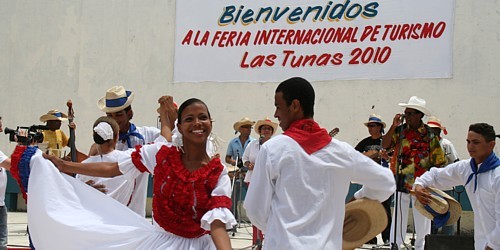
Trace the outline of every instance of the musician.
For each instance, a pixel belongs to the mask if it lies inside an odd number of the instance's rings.
[[[155,127],[150,127],[142,126],[138,127],[134,124],[130,122],[133,117],[132,103],[135,95],[134,92],[127,90],[122,86],[114,86],[107,90],[105,96],[98,101],[98,105],[99,109],[106,113],[107,116],[115,120],[119,126],[119,139],[116,145],[116,150],[125,151],[129,149],[133,149],[136,145],[143,145],[153,143],[160,135],[160,130]],[[133,207],[143,207],[146,202],[149,173],[142,173],[136,180],[134,194],[138,199],[134,199],[131,203],[137,202],[139,204],[129,204]],[[97,155],[98,153],[95,143],[90,149],[89,156]],[[138,198],[142,196],[142,200]],[[141,214],[145,215],[145,211]]]
[[[442,126],[441,120],[434,116],[430,116],[428,119],[427,124],[432,130],[434,134],[438,136],[440,144],[444,152],[447,162],[446,164],[450,164],[459,161],[458,154],[453,144],[447,139],[441,136],[441,132],[447,135],[446,127]],[[439,232],[446,235],[455,235],[455,225],[446,225],[441,228],[441,230],[437,228],[432,223],[431,228],[432,233],[437,233]],[[453,197],[453,190],[447,190],[446,193]]]
[[[258,120],[256,124],[254,129],[259,135],[259,139],[251,142],[247,147],[243,155],[244,166],[249,169],[247,173],[246,173],[244,181],[249,185],[251,181],[252,175],[253,170],[255,165],[255,161],[262,145],[271,138],[271,137],[275,132],[277,128],[278,124],[272,121],[268,117],[262,120]],[[253,228],[253,245],[259,246],[257,248],[259,250],[263,239],[262,231],[258,230],[256,226],[252,226]]]
[[[245,117],[240,120],[234,123],[233,127],[236,132],[234,133],[240,133],[240,135],[229,142],[225,158],[226,163],[233,165],[231,166],[243,167],[242,157],[248,144],[255,139],[250,136],[252,127],[255,123],[255,121],[251,121],[249,118]],[[235,162],[238,160],[240,162]]]
[[[93,186],[100,185],[105,189],[103,191],[108,195],[128,207],[133,211],[142,216],[146,215],[145,214],[146,205],[143,198],[133,193],[135,184],[135,178],[140,175],[135,175],[131,172],[128,172],[121,175],[110,178],[105,178],[82,175],[75,176],[82,181]],[[94,123],[93,128],[93,137],[96,144],[98,155],[91,156],[81,163],[102,162],[119,162],[122,160],[130,157],[130,151],[120,151],[115,149],[118,139],[119,127],[115,120],[106,116],[98,118]]]
[[[313,120],[315,95],[312,85],[303,78],[295,77],[280,83],[275,92],[275,115],[284,133],[273,137],[261,146],[256,162],[251,182],[244,204],[248,216],[253,224],[263,231],[266,237],[264,249],[342,249],[342,236],[346,195],[351,181],[362,184],[363,188],[354,194],[356,198],[366,198],[382,201],[387,199],[395,189],[394,179],[390,171],[364,156],[346,143],[333,139],[325,129]]]
[[[392,124],[386,135],[383,136],[382,143],[383,147],[394,151],[390,164],[391,169],[396,176],[397,182],[397,189],[395,197],[395,211],[396,215],[393,214],[390,237],[393,244],[399,249],[400,245],[404,242],[404,236],[406,233],[409,205],[411,200],[409,192],[412,188],[416,177],[418,177],[433,167],[441,167],[446,161],[443,150],[440,145],[438,136],[433,133],[429,126],[424,123],[422,119],[425,115],[429,116],[430,112],[426,107],[426,101],[416,96],[412,96],[407,103],[400,103],[399,106],[405,107],[404,114],[404,124],[400,113],[394,116]],[[431,229],[431,221],[416,210],[414,205],[415,199],[413,199],[413,212],[416,235],[415,246],[415,250],[423,250],[425,243],[425,235],[429,234]],[[397,238],[393,239],[396,234]]]
[[[59,157],[63,157],[64,148],[68,145],[69,140],[65,133],[60,129],[63,121],[68,121],[68,116],[64,113],[56,109],[54,109],[49,111],[45,114],[40,117],[40,122],[46,122],[46,126],[48,127],[48,130],[43,130],[43,142],[48,144],[47,148],[49,149],[51,153]],[[73,122],[69,124],[69,128],[75,129],[76,127],[75,123]]]
[[[474,242],[476,250],[484,250],[500,249],[500,167],[500,161],[494,151],[496,143],[495,132],[493,126],[485,123],[476,123],[469,126],[467,137],[467,149],[471,158],[448,165],[444,168],[433,168],[420,177],[416,179],[414,189],[418,200],[423,204],[429,204],[430,193],[424,187],[432,187],[445,189],[452,186],[464,185],[474,213]]]
[[[381,116],[375,114],[371,114],[367,122],[363,123],[367,128],[370,136],[365,138],[358,143],[355,148],[358,151],[369,157],[376,162],[384,167],[388,167],[388,161],[389,157],[386,151],[381,147],[382,137],[383,133],[386,126],[386,123],[382,121]],[[391,221],[391,208],[390,208],[392,200],[390,196],[389,198],[382,203],[385,209],[388,221]],[[388,224],[382,233],[382,237],[384,244],[389,244],[390,236],[390,222]],[[368,242],[370,244],[377,244],[377,239],[376,237]]]

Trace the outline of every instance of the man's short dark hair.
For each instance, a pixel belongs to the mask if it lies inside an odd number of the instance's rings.
[[[295,98],[299,101],[301,106],[304,111],[304,116],[307,118],[312,118],[314,115],[314,108],[315,94],[314,90],[312,86],[306,79],[299,77],[294,77],[280,83],[275,92],[276,93],[281,92],[283,95],[283,97],[288,106],[290,105]]]
[[[474,124],[471,124],[469,127],[469,131],[472,131],[481,135],[485,138],[486,142],[490,142],[495,140],[496,136],[493,126],[490,125],[485,123],[478,123]]]

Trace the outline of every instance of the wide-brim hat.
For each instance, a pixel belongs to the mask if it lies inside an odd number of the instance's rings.
[[[122,86],[114,86],[106,91],[106,95],[98,101],[98,106],[100,110],[111,113],[120,111],[129,106],[130,106],[134,98],[134,94],[132,91],[128,91]]]
[[[239,131],[239,128],[242,126],[249,125],[253,126],[255,123],[255,121],[251,121],[249,118],[245,117],[240,120],[234,123],[233,127],[235,131]]]
[[[261,126],[265,125],[269,126],[273,128],[273,134],[275,133],[278,125],[279,124],[272,121],[267,117],[266,118],[262,120],[258,120],[255,125],[254,128],[254,129],[257,134],[259,134],[259,129]]]
[[[380,115],[372,114],[371,114],[368,120],[368,122],[365,122],[364,125],[367,126],[368,126],[369,123],[377,123],[382,124],[383,128],[387,127],[386,126],[386,123],[382,121],[381,117]]]
[[[345,209],[345,215],[343,227],[343,240],[342,249],[346,250],[349,249],[353,249],[361,246],[376,236],[386,228],[388,221],[384,206],[379,202],[374,200],[364,199],[360,199],[347,203]]]
[[[441,121],[441,120],[434,116],[430,116],[428,119],[427,125],[432,128],[440,128],[444,133],[446,136],[447,132],[446,127],[442,126]]]
[[[452,225],[456,223],[460,217],[462,212],[461,205],[452,197],[446,193],[440,190],[435,188],[428,187],[426,188],[431,194],[430,204],[429,202],[428,206],[436,212],[440,214],[443,214],[450,211],[450,216],[444,225]],[[416,200],[415,204],[415,208],[423,215],[433,221],[434,217],[429,211],[427,211],[423,204]]]
[[[66,121],[68,117],[66,114],[56,109],[48,111],[48,113],[41,116],[40,119],[41,122],[44,122],[52,120]]]
[[[420,111],[426,115],[426,116],[430,116],[431,112],[426,108],[426,101],[423,99],[417,97],[417,96],[413,96],[409,99],[408,103],[399,103],[398,105],[403,107],[410,108]]]

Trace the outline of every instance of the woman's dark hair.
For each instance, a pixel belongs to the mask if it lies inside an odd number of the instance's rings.
[[[485,123],[478,123],[474,124],[471,124],[469,127],[469,131],[472,131],[481,135],[485,138],[486,142],[490,142],[495,140],[496,136],[493,126],[490,125]]]
[[[113,119],[109,117],[105,116],[101,116],[103,117],[100,117],[94,122],[93,127],[94,129],[99,123],[103,122],[108,123],[111,127],[113,131],[113,137],[115,137],[118,135],[119,131],[119,126],[117,122]],[[95,143],[101,145],[107,142],[111,141],[111,139],[105,140],[98,134],[94,131],[93,132],[93,138]]]
[[[207,105],[201,100],[196,98],[191,98],[183,102],[180,106],[178,110],[178,122],[180,125],[181,121],[181,115],[184,109],[189,106],[195,103],[199,103],[203,104],[206,108],[208,113],[209,118],[211,121],[211,116]]]
[[[290,105],[295,98],[299,101],[301,106],[304,111],[304,116],[307,118],[312,118],[314,115],[314,108],[315,94],[314,90],[312,86],[306,79],[299,77],[295,77],[284,81],[280,83],[275,92],[276,93],[281,92],[283,95],[283,97],[288,106]]]

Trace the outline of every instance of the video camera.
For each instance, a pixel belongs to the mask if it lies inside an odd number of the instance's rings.
[[[5,134],[9,134],[9,140],[12,142],[18,142],[26,145],[30,145],[32,143],[39,143],[43,142],[44,137],[43,136],[42,130],[49,130],[48,126],[42,125],[33,125],[29,127],[19,126],[18,125],[17,129],[11,129],[6,127],[4,130]]]

